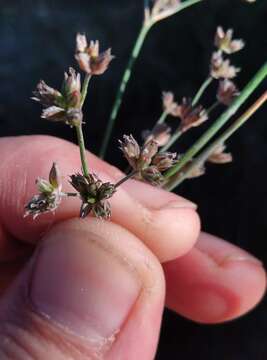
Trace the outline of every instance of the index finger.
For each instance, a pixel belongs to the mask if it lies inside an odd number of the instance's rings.
[[[34,221],[30,218],[23,218],[25,204],[36,193],[35,182],[36,177],[47,178],[52,162],[57,161],[63,175],[63,185],[64,191],[73,191],[67,176],[80,170],[80,161],[78,147],[64,140],[46,136],[24,136],[20,137],[6,138],[0,140],[0,144],[2,151],[2,164],[0,164],[0,187],[2,195],[0,199],[0,215],[1,223],[14,237],[27,242],[37,242],[54,223],[77,216],[79,212],[80,201],[76,198],[65,199],[54,215],[50,213],[42,215]],[[158,257],[162,261],[170,260],[187,252],[194,244],[199,233],[199,219],[196,213],[194,204],[180,197],[148,185],[142,184],[147,192],[154,200],[152,207],[135,199],[122,186],[111,199],[112,209],[112,216],[111,220],[126,228],[142,240]],[[95,156],[89,153],[87,155],[89,166],[92,172],[96,172],[102,180],[116,182],[122,175],[121,171],[100,160]],[[130,187],[139,186],[135,181],[131,181]]]

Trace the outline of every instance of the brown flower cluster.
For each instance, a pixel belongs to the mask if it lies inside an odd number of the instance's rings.
[[[229,106],[233,100],[239,93],[237,88],[232,79],[236,77],[238,73],[241,69],[236,67],[232,65],[229,59],[224,59],[224,54],[230,55],[239,51],[244,48],[245,44],[242,39],[233,39],[233,30],[229,28],[226,32],[220,25],[216,32],[214,42],[215,46],[217,49],[212,55],[210,67],[210,76],[215,79],[219,80],[219,85],[217,93],[217,100],[221,103],[225,105]]]
[[[179,129],[182,133],[188,131],[190,128],[199,126],[208,119],[208,114],[206,110],[201,105],[195,106],[192,105],[192,100],[188,98],[183,98],[180,104],[174,101],[174,96],[172,92],[163,92],[163,108],[165,112],[174,117],[179,117],[180,121]]]
[[[135,178],[145,181],[153,185],[158,185],[162,183],[164,179],[163,173],[174,165],[177,161],[176,157],[176,153],[164,152],[159,152],[159,146],[157,142],[153,140],[147,141],[141,148],[132,135],[128,136],[124,135],[122,141],[119,141],[120,145],[120,148],[132,169],[135,175]]]
[[[62,184],[61,186],[59,171],[57,166],[54,162],[49,174],[49,181],[41,178],[36,179],[36,183],[39,193],[32,198],[25,207],[25,216],[32,215],[35,219],[39,214],[50,212],[54,212],[60,204],[63,196],[65,195],[62,191]]]
[[[81,123],[83,117],[82,112],[80,108],[81,94],[81,85],[80,74],[76,72],[73,68],[69,68],[69,72],[64,74],[64,79],[61,91],[59,91],[49,86],[42,80],[38,84],[36,90],[33,92],[34,96],[32,99],[42,104],[43,108],[41,117],[48,120],[56,122],[64,122],[72,126]]]
[[[80,217],[84,218],[92,212],[96,217],[106,219],[110,218],[111,214],[111,210],[110,203],[106,200],[112,197],[116,190],[115,185],[108,182],[104,183],[94,174],[90,174],[86,176],[79,174],[75,174],[70,177],[71,178],[70,182],[72,186],[76,189],[82,201],[80,212]]]
[[[77,34],[76,41],[76,52],[75,57],[79,65],[80,69],[90,75],[102,75],[107,69],[110,63],[114,57],[111,53],[111,48],[101,53],[99,51],[99,41],[91,41],[89,45],[87,41],[86,36],[82,34]]]

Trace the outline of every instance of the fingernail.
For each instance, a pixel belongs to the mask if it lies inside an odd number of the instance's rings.
[[[224,264],[239,262],[250,263],[257,266],[263,267],[263,263],[260,260],[249,254],[245,255],[230,255],[223,258],[220,264],[221,265],[226,265]]]
[[[118,258],[100,245],[105,243],[105,239],[101,239],[94,235],[80,232],[76,234],[57,234],[45,239],[38,252],[35,260],[33,276],[30,288],[30,297],[34,310],[51,321],[62,327],[67,331],[91,341],[100,342],[110,337],[119,331],[135,302],[141,290],[141,282],[133,270],[123,259]]]
[[[185,199],[184,199],[180,201],[172,201],[164,205],[161,209],[178,209],[185,208],[183,209],[189,208],[187,209],[192,209],[196,210],[197,209],[197,205],[194,203]]]

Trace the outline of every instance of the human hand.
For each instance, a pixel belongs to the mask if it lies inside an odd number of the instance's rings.
[[[89,217],[84,220],[77,219],[79,204],[77,198],[64,202],[55,214],[45,214],[34,221],[29,218],[23,219],[24,205],[35,191],[34,182],[38,176],[47,177],[52,161],[57,160],[63,174],[71,174],[80,167],[78,150],[74,145],[59,139],[42,136],[4,138],[0,140],[2,156],[0,179],[1,196],[0,203],[0,292],[0,359],[7,359],[100,359],[152,359],[156,349],[162,313],[164,305],[193,320],[204,323],[218,323],[238,317],[252,308],[261,298],[265,289],[265,273],[259,261],[246,252],[219,239],[203,233],[199,235],[199,221],[194,204],[178,196],[133,180],[124,184],[112,198],[112,220],[108,222]],[[88,154],[89,166],[105,180],[118,180],[121,176],[119,170]],[[64,189],[68,189],[67,177],[64,182]],[[33,254],[33,247],[39,243]]]

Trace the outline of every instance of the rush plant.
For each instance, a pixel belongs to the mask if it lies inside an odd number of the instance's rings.
[[[81,200],[80,217],[84,218],[91,213],[100,218],[107,219],[111,217],[111,207],[109,200],[123,183],[132,178],[172,191],[185,180],[203,175],[207,162],[224,164],[232,161],[232,155],[226,151],[226,141],[267,101],[267,90],[262,94],[258,100],[218,135],[219,131],[233,118],[240,108],[267,76],[267,63],[264,64],[243,89],[239,90],[234,81],[241,69],[232,64],[231,55],[243,49],[246,43],[241,39],[235,39],[233,30],[218,26],[214,38],[214,50],[210,57],[209,73],[201,86],[191,98],[184,98],[176,102],[173,92],[162,92],[162,113],[151,129],[143,132],[142,141],[138,143],[132,135],[124,135],[119,142],[120,148],[129,165],[127,173],[116,183],[105,182],[101,180],[87,161],[83,131],[85,120],[83,109],[90,81],[96,76],[100,76],[108,70],[114,57],[109,49],[102,52],[98,41],[88,41],[85,34],[77,34],[76,41],[75,58],[83,75],[72,68],[65,72],[61,89],[57,90],[40,80],[31,98],[41,104],[42,108],[41,118],[53,122],[60,122],[69,126],[75,130],[80,151],[81,172],[70,174],[69,181],[73,188],[72,193],[63,190],[58,164],[53,163],[47,179],[37,178],[36,183],[38,191],[25,207],[25,216],[30,215],[34,217],[47,212],[54,212],[62,202],[71,197],[77,197]],[[99,156],[104,157],[109,141],[133,68],[149,30],[162,20],[206,0],[146,0],[144,4],[144,20],[119,87],[107,126]],[[168,151],[186,133],[207,122],[211,125],[183,155]],[[217,91],[214,95],[214,103],[208,107],[201,103],[202,96],[212,82],[217,82]],[[214,119],[213,112],[216,107],[221,108],[221,115]],[[242,0],[251,3],[256,1],[250,0]]]

